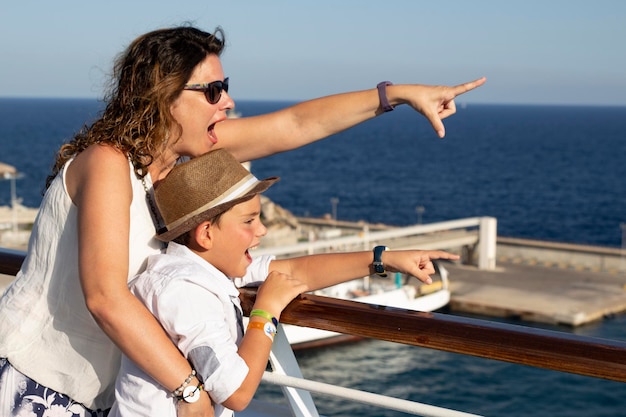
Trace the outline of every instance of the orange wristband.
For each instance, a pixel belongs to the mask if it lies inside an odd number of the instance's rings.
[[[255,329],[262,330],[267,337],[268,337],[272,342],[277,331],[275,325],[274,327],[273,323],[269,322],[264,323],[255,321],[256,322],[249,322],[247,329]]]

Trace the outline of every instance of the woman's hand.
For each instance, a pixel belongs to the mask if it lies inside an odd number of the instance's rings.
[[[428,284],[432,283],[430,276],[436,272],[432,260],[439,259],[458,260],[460,256],[443,251],[402,250],[404,251],[385,251],[382,255],[382,260],[386,270],[393,272],[399,272],[409,274]]]
[[[389,99],[392,104],[408,104],[427,118],[440,138],[445,137],[445,129],[442,120],[447,117],[453,115],[456,111],[456,106],[453,100],[458,96],[472,90],[482,85],[486,82],[486,78],[483,77],[474,81],[453,86],[406,85],[393,85],[387,87],[387,94]]]
[[[180,400],[177,404],[177,417],[214,417],[214,407],[208,393],[202,391],[200,397],[197,402],[193,403],[188,403]]]

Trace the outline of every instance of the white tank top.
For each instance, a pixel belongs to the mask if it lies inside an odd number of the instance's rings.
[[[77,231],[77,209],[70,199],[66,189],[65,174],[69,160],[47,190],[33,228],[25,261],[16,278],[0,300],[0,357],[6,357],[16,369],[39,383],[66,395],[92,409],[107,409],[114,402],[114,385],[120,362],[120,352],[100,328],[87,310],[79,281]],[[130,209],[129,266],[129,280],[144,268],[147,256],[160,252],[161,243],[154,238],[155,230],[142,181],[135,175],[132,165],[129,161],[133,197]],[[152,190],[151,180],[147,175],[145,179],[148,190]]]

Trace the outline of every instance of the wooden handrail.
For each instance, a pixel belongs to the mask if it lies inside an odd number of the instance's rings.
[[[0,248],[0,274],[12,275],[15,276],[19,270],[24,260],[26,253],[22,251],[13,250],[5,248]]]
[[[361,303],[307,294],[296,298],[282,313],[280,322],[371,338],[486,358],[617,381],[626,382],[626,342],[581,336],[566,333],[461,317],[438,313],[429,313]],[[15,275],[24,259],[24,252],[0,249],[0,274]],[[244,288],[239,291],[245,313],[249,314],[256,295],[256,289]]]
[[[422,312],[368,304],[308,294],[304,294],[292,302],[281,314],[281,322],[388,341],[509,362],[622,382],[626,382],[626,342],[581,336],[566,333],[462,317],[439,313]],[[254,302],[256,290],[245,288],[240,290],[240,297],[247,315]]]

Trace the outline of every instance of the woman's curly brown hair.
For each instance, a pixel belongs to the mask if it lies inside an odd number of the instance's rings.
[[[181,127],[173,118],[170,112],[170,107],[182,91],[196,66],[210,54],[220,55],[224,47],[224,32],[218,27],[213,34],[189,26],[155,30],[139,37],[116,59],[111,85],[105,97],[106,106],[100,118],[90,126],[84,128],[59,149],[51,175],[46,180],[46,189],[66,162],[93,144],[99,143],[111,145],[125,153],[133,163],[136,174],[141,177],[145,175],[155,156],[162,151],[169,140],[176,140],[180,137]]]

